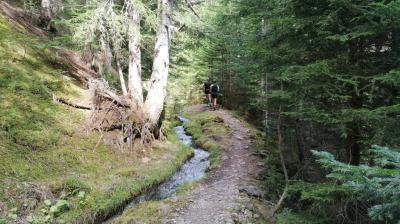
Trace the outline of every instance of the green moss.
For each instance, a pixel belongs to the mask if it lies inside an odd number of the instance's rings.
[[[150,201],[139,204],[132,208],[128,209],[124,212],[122,216],[121,216],[112,223],[117,224],[122,224],[139,223],[148,224],[161,223],[167,218],[173,218],[169,216],[171,211],[178,207],[182,207],[188,200],[178,200],[168,199],[161,201]]]
[[[194,182],[190,182],[182,185],[177,188],[176,193],[178,195],[183,195],[196,187],[200,181],[196,181]]]
[[[193,136],[194,143],[198,146],[210,152],[210,170],[214,169],[219,166],[220,162],[220,158],[222,153],[223,148],[219,140],[230,135],[230,131],[228,126],[224,123],[222,118],[218,117],[215,113],[209,112],[202,112],[200,113],[184,114],[192,121],[184,124],[186,131]]]
[[[88,220],[92,214],[96,214],[100,216],[107,216],[112,213],[120,207],[122,202],[124,202],[154,186],[168,179],[193,153],[191,149],[182,145],[177,145],[173,143],[164,142],[157,145],[153,148],[153,160],[147,163],[141,163],[133,165],[133,170],[135,170],[135,175],[121,175],[121,169],[115,171],[113,180],[115,185],[106,191],[102,190],[96,190],[90,193],[86,202],[87,206],[82,209],[75,210],[64,214],[61,218],[65,220]],[[172,140],[173,142],[176,137],[173,137]],[[120,181],[115,184],[115,183],[118,179]]]
[[[120,224],[139,223],[148,224],[161,223],[167,218],[173,218],[168,216],[172,214],[170,212],[179,207],[180,209],[186,202],[187,204],[187,200],[182,200],[166,199],[168,200],[156,201],[150,201],[142,203],[137,205],[132,208],[128,209],[117,219],[112,223],[116,224]]]
[[[119,219],[114,222],[116,224],[123,224],[132,223],[133,220],[136,223],[150,224],[151,223],[160,223],[160,221],[161,217],[159,216],[160,206],[161,203],[156,201],[150,201],[141,204],[137,206],[136,205],[133,213],[133,211],[127,212]]]
[[[120,152],[101,144],[95,148],[100,137],[97,133],[81,133],[81,125],[85,118],[83,112],[53,102],[52,94],[80,98],[79,87],[72,82],[63,80],[64,67],[59,65],[48,51],[38,46],[47,44],[27,34],[20,28],[11,25],[0,15],[0,180],[0,205],[6,207],[6,212],[11,208],[19,208],[28,202],[34,204],[26,212],[39,219],[42,215],[41,209],[46,208],[44,200],[39,199],[52,194],[59,200],[64,198],[70,210],[62,210],[54,222],[72,223],[78,220],[84,223],[91,223],[94,217],[107,215],[120,206],[123,202],[168,178],[193,153],[190,148],[177,145],[178,139],[171,134],[170,141],[156,143],[153,149],[144,150],[145,156],[151,159],[147,162],[142,162],[135,152]]]

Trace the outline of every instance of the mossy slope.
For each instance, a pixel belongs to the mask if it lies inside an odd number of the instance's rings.
[[[44,48],[47,43],[28,34],[22,28],[8,23],[7,19],[0,16],[0,212],[0,224],[6,220],[11,223],[18,222],[43,223],[56,221],[69,223],[74,220],[83,223],[89,223],[97,216],[105,216],[111,211],[119,207],[122,202],[149,187],[169,177],[192,153],[188,148],[177,146],[177,140],[157,144],[145,155],[151,160],[143,162],[132,153],[116,151],[101,144],[95,149],[100,136],[95,133],[89,134],[81,133],[80,128],[85,116],[84,112],[53,102],[53,94],[80,99],[82,90],[67,77],[62,69],[57,68],[57,63],[51,53]],[[64,200],[68,204],[62,208],[56,204],[64,204]]]

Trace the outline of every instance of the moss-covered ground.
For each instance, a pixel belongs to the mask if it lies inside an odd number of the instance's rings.
[[[63,69],[58,68],[50,52],[45,49],[46,41],[38,39],[24,32],[23,28],[8,24],[7,19],[0,16],[0,223],[49,223],[53,222],[62,223],[91,223],[96,217],[105,216],[116,209],[127,199],[168,178],[192,153],[189,148],[178,145],[177,139],[170,135],[170,141],[155,143],[152,149],[146,150],[145,155],[148,159],[142,160],[135,153],[118,151],[101,144],[95,147],[100,137],[97,133],[83,133],[81,126],[86,117],[86,113],[53,102],[52,98],[53,94],[79,99],[81,89],[66,77]]]
[[[191,122],[185,123],[184,127],[187,132],[193,136],[194,143],[199,147],[204,149],[210,152],[210,170],[214,169],[220,165],[220,158],[223,151],[223,147],[221,143],[222,138],[229,137],[230,133],[229,127],[223,121],[217,114],[212,112],[207,111],[205,112],[196,112],[186,113],[185,116],[191,120]]]

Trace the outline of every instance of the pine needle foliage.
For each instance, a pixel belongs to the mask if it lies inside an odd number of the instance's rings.
[[[318,162],[324,167],[330,169],[331,173],[326,177],[339,181],[340,185],[349,188],[359,199],[367,202],[371,205],[368,211],[369,216],[374,220],[384,221],[387,223],[397,223],[400,219],[400,213],[399,209],[400,205],[400,153],[386,147],[376,146],[375,144],[370,151],[372,155],[370,163],[372,165],[366,165],[354,166],[337,161],[332,154],[322,151],[313,151],[313,154],[318,157]]]

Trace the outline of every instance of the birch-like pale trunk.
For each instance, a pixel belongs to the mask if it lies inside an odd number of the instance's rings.
[[[131,107],[136,111],[143,107],[143,92],[142,88],[141,67],[141,61],[140,38],[140,17],[139,13],[136,9],[132,8],[130,11],[131,22],[129,30],[129,65],[128,82],[128,86],[129,96],[131,99]]]
[[[118,73],[119,75],[120,83],[123,94],[126,97],[128,95],[128,91],[127,90],[124,76],[122,68],[120,64],[119,59],[116,59]]]
[[[51,3],[50,0],[41,0],[41,5],[43,14],[49,19],[53,18],[52,17]]]
[[[167,91],[166,91],[169,72],[169,63],[170,59],[169,55],[170,43],[170,26],[172,22],[172,0],[160,0],[161,5],[159,6],[161,10],[160,13],[160,22],[158,30],[156,36],[156,40],[152,74],[151,76],[149,90],[145,104],[145,111],[146,111],[148,120],[152,126],[157,125],[160,118],[162,112]]]

